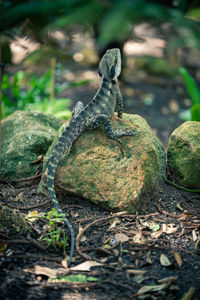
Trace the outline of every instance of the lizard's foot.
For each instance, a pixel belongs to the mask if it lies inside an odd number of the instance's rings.
[[[116,130],[109,135],[110,138],[117,141],[121,144],[122,144],[122,142],[119,138],[123,136],[131,136],[139,134],[141,132],[138,132],[134,129],[130,130],[122,129],[118,129]]]
[[[140,131],[136,131],[136,129],[129,130],[125,129],[118,129],[114,132],[117,137],[128,136],[132,136],[136,135],[140,133]]]

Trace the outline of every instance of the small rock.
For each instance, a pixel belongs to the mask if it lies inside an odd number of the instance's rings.
[[[173,132],[170,137],[167,149],[167,164],[170,175],[172,180],[185,187],[199,189],[200,187],[200,122],[191,121],[187,121],[177,128]]]

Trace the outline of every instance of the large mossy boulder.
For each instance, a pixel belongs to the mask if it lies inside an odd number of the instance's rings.
[[[41,113],[35,112],[17,111],[2,121],[2,144],[1,163],[0,176],[9,179],[15,179],[26,178],[35,175],[40,163],[32,164],[32,162],[37,160],[38,156],[45,154],[51,144],[53,139],[62,123],[61,121],[50,115],[46,115]]]
[[[137,115],[128,115],[124,114],[122,120],[114,116],[111,121],[113,129],[121,128],[134,129],[140,132],[138,135],[121,137],[122,145],[115,141],[108,138],[105,133],[103,127],[93,130],[86,130],[75,142],[72,146],[69,154],[64,156],[60,162],[56,171],[55,186],[57,187],[61,186],[66,190],[82,197],[89,199],[93,202],[109,209],[127,210],[134,212],[136,208],[142,207],[146,207],[148,200],[153,200],[153,193],[165,173],[166,163],[164,148],[159,140],[143,118]],[[18,111],[2,121],[3,135],[3,143],[1,167],[1,177],[16,179],[29,177],[35,175],[38,169],[40,162],[33,164],[32,162],[37,160],[38,156],[43,155],[47,152],[44,159],[43,170],[44,171],[54,146],[66,125],[61,126],[63,122],[50,115],[33,112],[24,112]],[[41,181],[40,188],[46,184],[45,180]],[[53,144],[51,144],[55,136]]]
[[[199,189],[200,187],[200,122],[190,121],[184,123],[176,129],[173,132],[170,137],[167,149],[167,165],[170,176],[172,180],[185,187]]]
[[[165,174],[166,160],[164,148],[159,140],[143,118],[137,115],[130,115],[124,114],[122,120],[114,116],[111,120],[113,129],[121,128],[135,129],[140,132],[138,135],[121,137],[122,145],[117,142],[112,140],[107,137],[102,127],[95,130],[87,130],[76,140],[67,156],[64,156],[59,164],[56,172],[55,185],[63,188],[68,191],[91,200],[93,202],[109,209],[127,210],[134,212],[136,208],[143,207],[147,205],[148,200],[152,200],[152,195],[164,174]],[[66,125],[63,125],[48,152],[45,158],[44,167],[44,172],[53,148]],[[43,188],[44,184],[42,181],[40,185],[40,190]]]

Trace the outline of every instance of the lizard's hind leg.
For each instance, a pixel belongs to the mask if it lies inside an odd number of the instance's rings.
[[[103,124],[105,130],[107,135],[109,138],[117,141],[121,144],[122,143],[119,139],[119,137],[126,136],[131,136],[136,135],[140,132],[136,132],[136,130],[134,129],[130,130],[120,129],[113,131],[110,120],[108,116],[103,114],[101,114],[89,119],[86,125],[88,129],[93,129],[98,127]]]

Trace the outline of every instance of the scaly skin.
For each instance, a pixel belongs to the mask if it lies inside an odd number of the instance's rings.
[[[123,100],[118,86],[117,79],[121,71],[121,57],[119,49],[111,49],[106,51],[99,64],[99,74],[102,78],[102,82],[100,87],[96,94],[89,104],[84,107],[82,103],[78,102],[73,111],[71,120],[69,124],[63,132],[53,150],[47,166],[47,179],[48,191],[53,204],[59,214],[62,214],[62,218],[66,224],[71,234],[71,241],[70,256],[68,261],[68,265],[70,264],[74,253],[75,237],[74,231],[72,226],[66,217],[63,218],[63,213],[56,197],[54,186],[54,179],[57,166],[63,155],[69,152],[72,145],[77,138],[87,129],[95,129],[103,124],[107,135],[111,139],[116,140],[120,143],[119,137],[124,136],[129,136],[137,134],[137,132],[122,130],[113,131],[111,126],[110,119],[113,114],[117,103],[118,117],[122,118]]]

